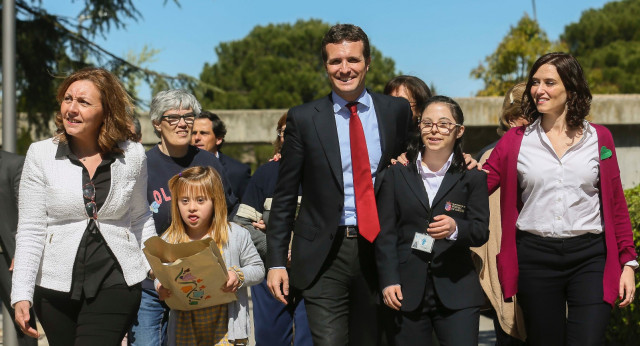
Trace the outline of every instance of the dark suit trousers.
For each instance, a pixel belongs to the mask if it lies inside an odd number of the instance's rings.
[[[4,318],[14,320],[14,310],[10,305],[11,276],[11,272],[9,272],[10,259],[5,257],[6,253],[0,254],[0,298],[7,308],[11,316],[4,316]],[[36,346],[38,340],[34,338],[24,335],[18,326],[14,322],[19,346]],[[30,325],[35,328],[35,318],[30,318]],[[29,311],[30,316],[35,316],[32,308]]]
[[[379,328],[377,316],[377,311],[380,307],[376,302],[376,275],[373,249],[373,245],[362,237],[352,238],[347,238],[343,235],[336,237],[332,248],[318,278],[302,293],[305,300],[308,320],[315,346],[357,345],[370,346],[378,344],[378,334]]]
[[[474,307],[458,310],[451,310],[444,307],[437,296],[429,272],[427,279],[423,300],[416,310],[409,312],[402,311],[394,312],[396,316],[396,323],[395,330],[389,330],[389,333],[394,335],[394,345],[422,345],[429,346],[433,345],[432,336],[434,330],[440,346],[478,346],[479,320],[479,307]]]
[[[612,307],[603,300],[603,277],[606,252],[604,236],[588,234],[567,239],[543,238],[524,231],[518,231],[517,246],[519,267],[518,300],[522,308],[527,332],[527,344],[532,346],[543,345],[547,346],[560,345],[605,345],[605,333]]]

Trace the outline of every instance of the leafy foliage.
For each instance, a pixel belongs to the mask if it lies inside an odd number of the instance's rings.
[[[540,27],[536,21],[530,18],[525,14],[515,27],[511,27],[509,32],[500,43],[494,53],[485,58],[485,64],[481,63],[469,74],[476,79],[483,79],[485,87],[476,94],[480,96],[500,96],[505,94],[510,87],[526,78],[530,68],[539,56],[551,51],[562,50],[560,45],[550,41],[545,33]]]
[[[92,41],[98,35],[105,37],[111,28],[125,28],[125,20],[139,20],[142,16],[137,10],[132,0],[80,0],[84,5],[75,20],[49,13],[42,7],[42,2],[38,0],[16,0],[16,50],[17,112],[26,112],[31,127],[35,126],[37,136],[49,133],[48,123],[57,107],[55,96],[57,87],[63,78],[71,72],[90,65],[104,67],[117,74],[127,87],[135,87],[137,81],[143,80],[151,85],[163,84],[178,87],[190,87],[198,82],[195,79],[184,75],[170,76],[146,69],[113,54]],[[129,89],[130,93],[135,94],[135,90]]]
[[[593,93],[640,93],[640,0],[623,0],[608,3],[601,9],[591,9],[583,12],[579,22],[568,25],[560,39],[566,42],[570,52],[579,60],[585,71]]]
[[[330,90],[320,53],[322,39],[330,26],[321,20],[299,20],[294,24],[270,24],[266,26],[257,26],[242,40],[222,43],[214,49],[218,59],[215,64],[205,64],[200,78],[204,83],[215,85],[224,91],[211,89],[206,91],[194,90],[204,108],[231,109],[250,109],[287,108],[316,99],[327,94]],[[395,75],[395,64],[392,59],[385,57],[375,48],[371,47],[372,64],[367,76],[367,86],[375,91],[382,91],[386,82]]]
[[[610,319],[606,337],[607,345],[636,345],[640,344],[640,306],[636,299],[627,308],[614,308]],[[640,252],[640,184],[634,188],[625,191],[625,197],[627,202],[633,228],[634,244],[637,252]],[[635,278],[636,282],[636,295],[638,294],[640,286],[640,272],[636,272]]]

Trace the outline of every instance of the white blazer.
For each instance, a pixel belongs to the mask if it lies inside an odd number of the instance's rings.
[[[58,143],[51,138],[31,144],[27,153],[20,185],[18,229],[16,239],[15,266],[12,283],[11,305],[24,300],[32,303],[35,285],[62,292],[70,292],[74,263],[80,242],[89,220],[85,212],[82,191],[82,168],[71,163],[67,157],[55,159]],[[141,144],[128,141],[119,144],[124,151],[124,157],[116,159],[111,166],[111,187],[108,195],[98,214],[97,224],[101,233],[122,269],[126,283],[131,286],[142,281],[146,276],[149,266],[141,249],[141,244],[156,233],[146,196],[147,190],[147,167],[144,149]]]

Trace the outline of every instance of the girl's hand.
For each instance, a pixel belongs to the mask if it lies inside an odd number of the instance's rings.
[[[235,271],[231,270],[228,270],[228,280],[225,284],[221,289],[224,292],[236,292],[240,285],[240,282]]]
[[[429,228],[427,230],[428,234],[435,239],[443,239],[451,235],[456,229],[456,223],[454,219],[446,215],[439,215],[434,217],[434,222],[429,224]]]
[[[29,311],[30,305],[29,301],[24,300],[16,303],[14,307],[15,311],[15,321],[23,333],[34,338],[38,338],[39,334],[37,330],[32,327],[29,323],[32,317],[30,315]]]
[[[635,281],[634,270],[632,267],[625,265],[622,272],[620,279],[619,288],[619,296],[620,300],[619,307],[625,307],[631,304],[633,301],[635,293]]]
[[[168,298],[171,297],[171,291],[163,286],[159,283],[156,287],[156,290],[158,294],[159,298],[159,300],[163,301]]]
[[[262,219],[257,222],[252,222],[252,226],[257,229],[262,231],[263,232],[267,231],[266,230],[266,225]]]

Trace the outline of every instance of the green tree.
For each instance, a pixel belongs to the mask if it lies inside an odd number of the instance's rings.
[[[580,20],[565,27],[564,34],[560,37],[567,44],[570,53],[578,59],[584,69],[593,93],[640,93],[640,0],[624,0],[607,3],[600,9],[591,9],[582,13]]]
[[[537,22],[525,14],[515,27],[511,27],[508,33],[500,43],[494,53],[485,58],[485,64],[481,63],[470,72],[471,77],[484,80],[484,88],[477,93],[478,96],[500,96],[505,94],[510,87],[526,78],[533,63],[543,54],[552,51],[562,50],[560,44],[553,43],[548,38],[546,33],[540,27]]]
[[[265,26],[257,26],[242,40],[222,43],[214,49],[218,58],[215,64],[205,64],[200,79],[205,83],[216,86],[220,89],[193,90],[205,108],[234,109],[286,108],[316,99],[327,94],[330,89],[321,57],[321,40],[331,26],[319,20],[299,20],[294,24],[272,24]],[[395,63],[391,58],[385,57],[372,45],[371,50],[372,64],[367,76],[367,86],[375,91],[381,92],[386,82],[395,75]]]
[[[143,80],[151,85],[162,83],[174,86],[190,87],[198,81],[187,76],[168,76],[139,66],[106,50],[93,41],[97,36],[106,37],[111,28],[124,28],[128,20],[138,20],[143,17],[137,10],[132,0],[80,0],[84,5],[75,19],[49,13],[42,5],[42,0],[16,0],[16,53],[17,107],[18,111],[27,113],[30,127],[35,126],[37,135],[49,134],[48,123],[57,107],[55,96],[56,90],[63,77],[72,71],[88,66],[102,66],[116,73],[126,86],[136,86],[135,82],[130,83],[130,79]],[[179,0],[173,0],[177,5]]]

